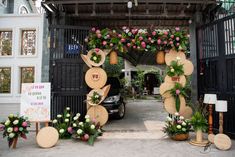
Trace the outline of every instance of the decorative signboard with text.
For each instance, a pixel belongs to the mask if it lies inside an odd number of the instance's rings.
[[[21,99],[20,114],[29,118],[29,121],[41,122],[46,121],[50,121],[50,106],[51,84],[49,83],[24,83],[22,84]]]

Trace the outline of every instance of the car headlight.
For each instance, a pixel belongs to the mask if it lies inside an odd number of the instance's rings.
[[[106,98],[104,101],[104,103],[109,103],[118,102],[120,99],[120,95],[114,95],[116,96],[111,96]]]

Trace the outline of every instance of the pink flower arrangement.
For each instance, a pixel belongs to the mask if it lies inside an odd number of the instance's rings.
[[[156,36],[157,32],[156,34],[156,31],[153,31],[152,34],[154,36]]]

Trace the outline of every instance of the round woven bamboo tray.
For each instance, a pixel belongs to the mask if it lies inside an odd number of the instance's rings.
[[[81,57],[88,67],[91,68],[92,66],[89,62],[87,58],[87,55],[81,54]]]
[[[171,97],[171,95],[169,91],[167,91],[173,88],[175,84],[173,82],[169,83],[170,82],[164,82],[166,83],[162,83],[160,86],[159,91],[160,95],[162,95],[162,97],[166,98]]]
[[[95,49],[91,49],[87,54],[87,58],[89,63],[93,66],[97,67],[100,66],[104,63],[106,55],[105,54],[101,49]],[[97,53],[99,55],[101,55],[101,61],[99,63],[95,63],[95,62],[91,60],[91,57],[93,53]],[[99,51],[97,52],[96,50],[97,50]]]
[[[172,95],[171,97],[166,98],[164,102],[164,106],[166,111],[171,114],[175,114],[177,112],[176,109],[175,103],[175,99]],[[179,96],[180,100],[180,111],[183,110],[181,111],[185,110],[186,106],[185,98],[183,96]]]
[[[45,148],[50,148],[54,146],[55,146],[58,141],[59,137],[58,131],[55,128],[51,127],[45,127],[41,129],[40,130],[37,135],[36,138],[37,143],[40,147]]]
[[[226,150],[230,149],[232,144],[231,140],[227,135],[223,134],[219,134],[215,135],[214,139],[214,143],[217,148],[221,150]]]
[[[96,123],[100,123],[101,126],[105,125],[108,120],[108,116],[109,116],[107,111],[103,106],[99,105],[95,106],[90,107],[87,113],[87,115],[89,115],[91,119],[95,119]]]
[[[182,108],[181,107],[179,114],[180,112],[180,116],[181,114],[184,118],[189,119],[192,117],[193,111],[191,107],[187,106],[186,106]]]
[[[183,66],[184,74],[185,75],[189,76],[190,75],[193,73],[194,67],[191,61],[187,60],[184,60]]]
[[[104,92],[102,89],[94,89],[90,91],[87,96],[87,102],[90,104],[88,105],[94,106],[98,105],[105,99]],[[92,97],[94,92],[97,92],[100,96],[101,94],[101,99],[97,104],[92,102],[91,100],[91,96]]]
[[[183,62],[186,58],[186,56],[184,52],[180,51],[178,52],[172,49],[167,53],[165,55],[165,63],[169,66],[170,65],[172,61],[177,60],[177,58],[181,59],[178,61],[181,63],[183,63]]]
[[[85,76],[85,80],[88,86],[93,89],[98,89],[103,87],[106,83],[107,79],[107,75],[105,71],[101,68],[97,67],[92,67],[94,68],[90,68],[86,73]]]

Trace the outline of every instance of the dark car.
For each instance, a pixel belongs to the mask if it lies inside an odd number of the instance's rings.
[[[107,84],[107,85],[110,84],[111,86],[110,90],[107,97],[103,102],[103,105],[107,110],[110,115],[114,116],[114,118],[118,119],[122,119],[125,115],[125,109],[126,111],[125,104],[123,97],[122,97],[120,92],[121,90],[121,85],[119,79],[115,77],[108,77]]]

